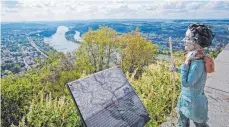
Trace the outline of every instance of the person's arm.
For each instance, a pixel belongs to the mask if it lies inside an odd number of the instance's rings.
[[[189,68],[189,65],[184,63],[183,65],[182,63],[181,70],[181,82],[182,86],[187,87],[192,87],[198,80],[201,74],[198,70],[198,66],[196,65],[194,65]]]
[[[176,72],[177,71],[179,73],[181,73],[181,68],[177,68]]]

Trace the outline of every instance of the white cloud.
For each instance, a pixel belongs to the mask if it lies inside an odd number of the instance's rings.
[[[190,9],[193,10],[199,9],[200,6],[201,8],[201,2],[193,2],[189,4],[187,4],[186,8],[190,10]]]
[[[72,19],[70,20],[89,19],[120,18],[167,18],[165,19],[176,18],[182,19],[191,18],[229,18],[229,1],[187,1],[177,0],[158,1],[148,0],[144,1],[136,0],[77,0],[41,0],[14,0],[10,2],[2,1],[2,21],[22,21],[45,20],[65,20]]]
[[[205,6],[209,8],[207,9],[216,10],[229,10],[229,1],[226,2],[222,1],[211,1]]]

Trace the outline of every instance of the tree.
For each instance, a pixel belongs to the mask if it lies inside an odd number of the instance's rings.
[[[136,72],[136,77],[140,76],[144,66],[146,66],[153,61],[153,57],[157,55],[157,47],[151,41],[144,39],[136,27],[136,30],[126,34],[117,35],[119,34],[111,28],[107,27],[101,27],[97,30],[93,30],[89,29],[89,31],[83,35],[84,42],[81,45],[81,46],[76,53],[76,63],[80,70],[84,71],[88,74],[102,70],[110,67],[116,64],[121,64],[121,66],[124,70],[126,72],[132,73]]]
[[[49,58],[44,61],[46,61],[44,65],[41,65],[40,69],[33,68],[23,72],[19,74],[10,74],[6,77],[1,79],[1,99],[2,97],[1,104],[1,125],[5,127],[5,126],[9,127],[11,124],[18,125],[24,120],[22,120],[29,111],[31,104],[32,100],[36,99],[38,94],[41,90],[44,91],[44,94],[52,93],[52,96],[58,99],[64,96],[70,98],[69,92],[65,86],[66,83],[74,80],[80,77],[80,74],[76,68],[71,65],[69,56],[61,53],[52,52]],[[39,107],[35,107],[36,111],[40,111]],[[50,110],[50,112],[56,111],[58,110]],[[37,114],[33,112],[33,115]],[[73,105],[72,110],[73,112]],[[31,122],[34,123],[34,121]],[[39,117],[40,118],[43,116]]]
[[[13,68],[13,72],[16,73],[20,72],[20,70],[21,66],[19,64],[15,64]]]
[[[104,69],[109,68],[113,64],[117,63],[117,55],[119,47],[119,46],[116,40],[117,36],[117,32],[112,29],[113,28],[105,27],[101,27],[97,30],[88,29],[90,30],[82,36],[84,41],[76,52],[76,63],[79,68],[83,71],[86,71],[86,73],[90,73],[100,71]]]
[[[121,55],[122,56],[121,65],[124,70],[124,71],[128,71],[130,73],[134,73],[135,70],[136,76],[136,77],[140,76],[144,66],[146,66],[152,62],[153,62],[153,56],[154,58],[157,54],[157,49],[156,45],[152,44],[152,42],[143,38],[138,30],[138,28],[136,28],[136,30],[126,34],[121,35],[119,39],[120,44],[123,46],[122,52]]]

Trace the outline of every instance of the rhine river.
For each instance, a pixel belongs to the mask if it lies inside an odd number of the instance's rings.
[[[57,29],[56,33],[50,37],[47,38],[47,37],[44,38],[44,42],[49,44],[51,46],[58,51],[66,53],[68,52],[72,52],[76,50],[78,47],[79,49],[80,43],[73,42],[66,39],[65,37],[65,33],[70,30],[69,29],[69,28],[65,26],[59,26]],[[82,38],[80,36],[80,32],[78,31],[77,30],[74,36],[75,39],[81,42],[82,42]]]

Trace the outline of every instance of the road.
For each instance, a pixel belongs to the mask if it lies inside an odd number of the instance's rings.
[[[45,57],[48,58],[48,55],[47,55],[39,49],[39,47],[33,42],[35,41],[31,41],[33,40],[28,37],[27,38],[28,40],[31,45],[38,51]]]

